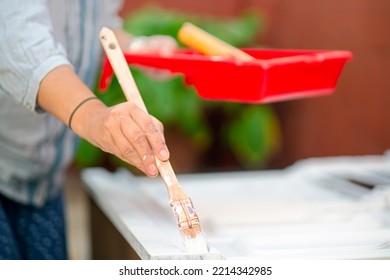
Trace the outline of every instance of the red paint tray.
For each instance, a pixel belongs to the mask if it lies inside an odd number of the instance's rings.
[[[286,50],[264,49],[243,49],[247,53],[256,58],[246,62],[240,62],[229,58],[208,56],[187,50],[180,51],[171,56],[125,53],[125,58],[130,65],[146,66],[169,71],[178,74],[183,74],[187,84],[194,86],[201,97],[205,99],[219,101],[229,101],[247,103],[264,103],[313,96],[318,96],[333,93],[342,70],[347,60],[352,60],[352,54],[348,51]],[[99,90],[104,92],[109,86],[113,73],[112,69],[107,59],[105,59],[102,74],[99,85]]]

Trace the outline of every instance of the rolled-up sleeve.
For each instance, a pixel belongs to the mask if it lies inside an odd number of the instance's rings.
[[[18,103],[22,104],[30,110],[34,111],[37,107],[36,100],[40,82],[47,74],[55,68],[61,65],[71,65],[67,58],[64,48],[54,39],[50,17],[45,0],[0,0],[0,94],[12,96]]]

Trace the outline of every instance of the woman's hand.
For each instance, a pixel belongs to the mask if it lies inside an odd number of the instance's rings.
[[[121,48],[124,52],[145,53],[152,53],[162,55],[170,55],[175,52],[178,48],[178,44],[176,40],[172,37],[167,35],[162,35],[140,36],[135,36],[121,29],[114,29],[115,34]]]
[[[154,35],[150,36],[141,36],[135,37],[131,39],[125,50],[125,51],[137,53],[152,53],[161,55],[166,56],[173,54],[177,49],[178,45],[175,39],[170,36],[164,35]]]
[[[85,129],[87,140],[104,151],[112,154],[138,168],[150,177],[154,177],[158,175],[158,171],[155,160],[156,155],[160,160],[165,161],[169,159],[169,153],[163,133],[163,125],[157,119],[145,112],[135,104],[130,102],[125,102],[105,109],[96,114],[91,117]]]
[[[139,54],[157,54],[163,56],[170,56],[178,49],[178,45],[175,39],[170,36],[164,35],[153,35],[151,36],[140,36],[134,37],[126,47],[125,51],[134,53]],[[143,70],[144,73],[151,78],[156,79],[169,79],[172,75],[168,70],[156,69],[150,67],[138,66],[137,67]]]

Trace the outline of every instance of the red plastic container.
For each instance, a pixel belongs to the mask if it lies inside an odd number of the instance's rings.
[[[184,75],[187,84],[195,86],[199,95],[205,99],[220,101],[229,101],[247,103],[264,103],[313,96],[326,95],[334,92],[341,72],[346,62],[352,59],[352,54],[348,51],[289,50],[261,49],[243,49],[256,59],[248,62],[241,62],[223,57],[211,57],[187,50],[180,51],[169,57],[154,55],[125,53],[125,58],[130,65],[138,65],[167,70],[173,73]],[[102,92],[109,87],[113,73],[112,69],[107,59],[105,59],[99,88]]]

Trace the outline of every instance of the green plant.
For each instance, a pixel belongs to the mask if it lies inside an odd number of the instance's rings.
[[[270,106],[206,101],[199,98],[193,87],[187,86],[182,76],[173,76],[168,79],[154,79],[149,76],[141,69],[132,66],[132,73],[150,113],[162,121],[166,132],[173,131],[184,134],[190,143],[190,149],[202,155],[201,166],[197,170],[220,170],[226,168],[226,165],[235,165],[235,168],[255,168],[264,167],[279,146],[279,129],[278,122]],[[139,35],[165,34],[175,38],[179,29],[184,22],[188,21],[192,22],[208,32],[237,47],[253,45],[261,26],[259,15],[248,13],[236,18],[224,19],[209,18],[183,14],[158,8],[144,8],[130,15],[125,22],[125,29],[132,34]],[[76,163],[83,166],[98,165],[104,164],[108,161],[117,165],[122,163],[112,156],[106,155],[86,142],[82,142],[76,158]],[[108,105],[113,105],[125,101],[118,82],[114,77],[109,91],[102,95],[97,95]],[[175,148],[170,146],[171,151]]]

